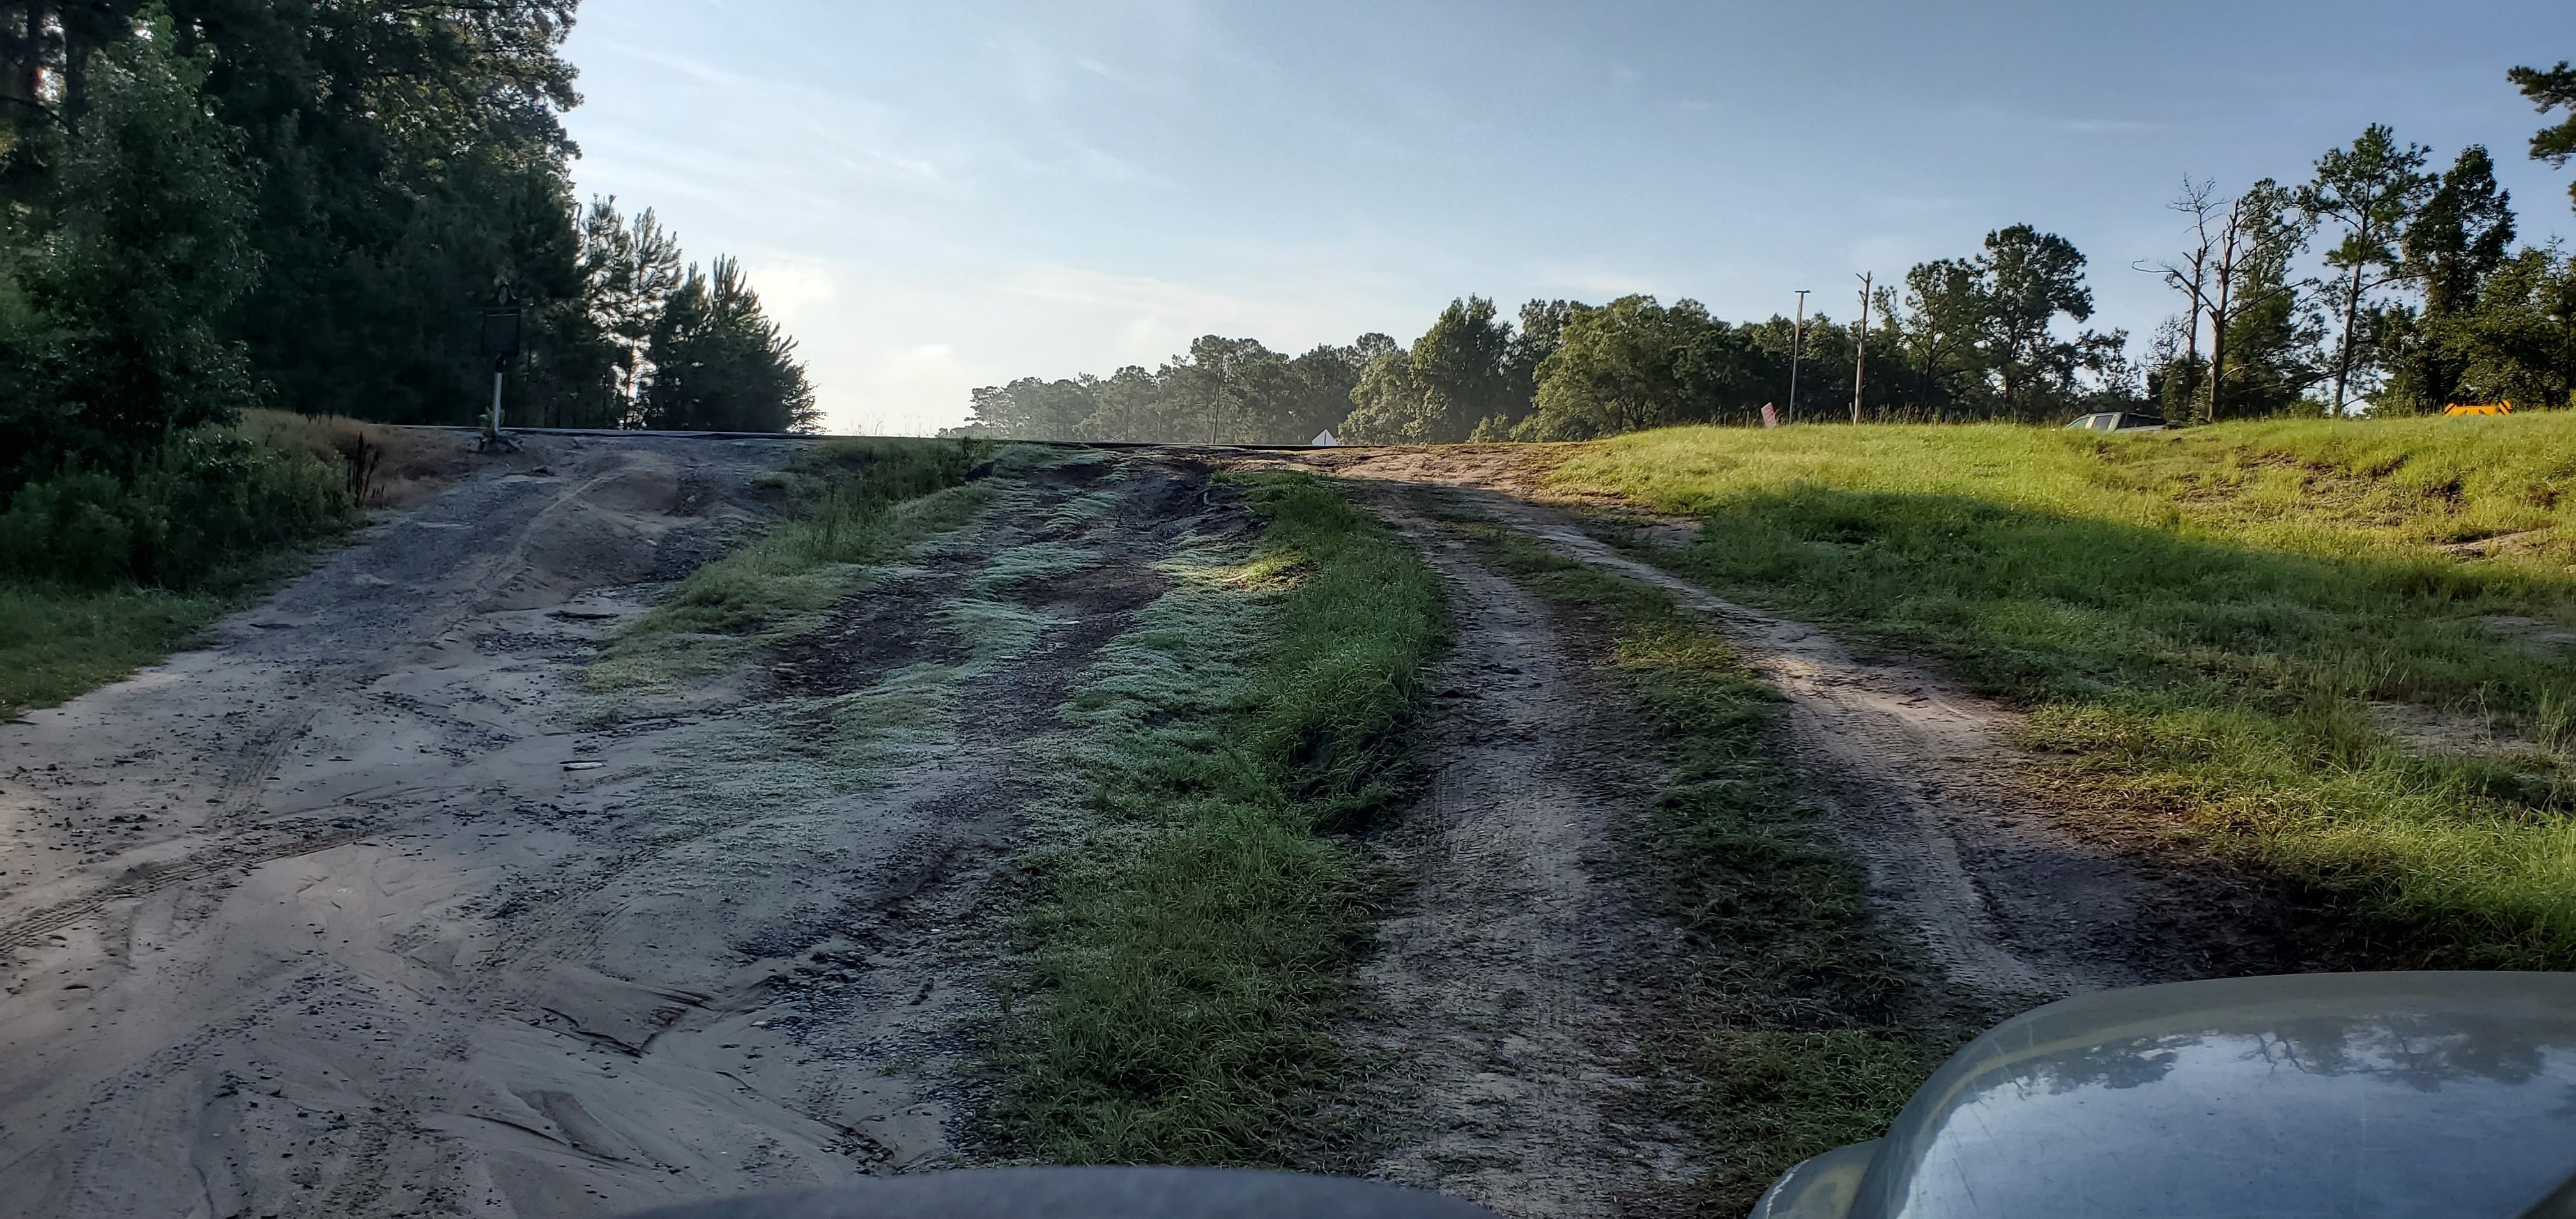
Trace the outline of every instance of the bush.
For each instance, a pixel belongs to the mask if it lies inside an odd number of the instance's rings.
[[[228,429],[203,428],[174,437],[129,477],[78,468],[26,483],[0,508],[0,575],[89,588],[130,583],[185,591],[235,580],[252,559],[335,532],[357,513],[345,472],[306,453],[261,446]]]

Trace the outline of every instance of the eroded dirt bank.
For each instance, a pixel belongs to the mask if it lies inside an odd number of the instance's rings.
[[[752,478],[787,461],[797,442],[536,438],[528,452],[369,532],[195,652],[0,731],[0,967],[0,1213],[38,1215],[583,1215],[956,1162],[968,1095],[956,1069],[996,945],[988,890],[1030,780],[1020,752],[1094,650],[1160,590],[1158,525],[1201,510],[1198,472],[1140,462],[1101,491],[1111,463],[998,480],[976,521],[881,570],[805,645],[758,655],[667,713],[584,692],[579,670],[656,588],[758,526]]]
[[[618,1195],[616,1176],[746,1175],[844,1137],[725,1077],[743,1070],[701,1035],[648,1062],[632,1053],[691,1011],[713,1029],[721,996],[744,993],[729,952],[713,977],[676,960],[639,983],[553,963],[512,926],[510,900],[617,820],[607,762],[650,757],[653,737],[583,732],[569,699],[574,670],[647,582],[678,576],[759,512],[746,483],[788,455],[787,443],[585,442],[541,439],[417,510],[380,522],[306,578],[219,628],[213,644],[1,731],[1,945],[10,951],[0,1025],[0,1164],[13,1214],[493,1213]],[[696,1152],[674,1134],[725,1129]]]

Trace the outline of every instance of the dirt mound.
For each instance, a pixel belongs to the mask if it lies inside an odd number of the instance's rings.
[[[681,573],[667,571],[666,544],[675,530],[726,518],[746,522],[752,515],[735,496],[710,496],[702,486],[690,486],[673,455],[649,452],[619,453],[602,468],[578,478],[557,477],[550,467],[502,477],[539,483],[550,500],[517,533],[497,563],[499,577],[491,594],[474,607],[480,613],[558,606],[586,589],[633,584]]]

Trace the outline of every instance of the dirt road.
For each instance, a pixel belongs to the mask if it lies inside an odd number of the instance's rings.
[[[1085,573],[969,596],[982,568],[1047,529],[1062,549],[1085,527],[1047,518],[1078,486],[1011,483],[979,524],[880,575],[807,649],[666,717],[616,713],[579,689],[580,668],[615,625],[764,512],[750,480],[785,461],[795,442],[542,439],[417,510],[386,520],[198,651],[0,731],[0,945],[9,949],[0,1015],[0,1213],[36,1215],[579,1215],[950,1162],[958,1029],[986,1003],[975,972],[991,953],[977,885],[1017,799],[1013,751],[1124,613],[1158,591],[1149,561],[1110,547],[1083,553]],[[856,706],[884,712],[856,778],[797,763],[821,719]],[[942,620],[965,605],[1008,630]]]
[[[1416,544],[1445,581],[1457,630],[1453,650],[1428,677],[1438,707],[1422,741],[1430,789],[1376,845],[1380,856],[1414,881],[1406,899],[1381,922],[1377,954],[1360,971],[1370,1003],[1356,1039],[1385,1073],[1372,1081],[1371,1102],[1391,1138],[1372,1174],[1469,1198],[1515,1217],[1636,1214],[1641,1200],[1685,1186],[1696,1171],[1689,1133],[1645,1115],[1635,1058],[1663,1014],[1681,942],[1680,928],[1647,912],[1626,840],[1662,783],[1660,763],[1636,743],[1647,735],[1535,596],[1498,573],[1399,494],[1372,493],[1363,500]]]
[[[660,1203],[973,1161],[976,1089],[963,1066],[999,960],[1018,817],[1051,794],[1040,750],[1083,666],[1169,584],[1156,566],[1209,510],[1199,454],[1132,454],[997,477],[973,523],[876,572],[819,627],[660,705],[585,692],[582,666],[661,586],[760,526],[759,475],[787,460],[796,442],[547,437],[363,536],[195,652],[0,730],[0,1215],[603,1215]],[[1628,1055],[1663,1015],[1676,932],[1640,908],[1617,833],[1660,785],[1614,697],[1538,603],[1389,491],[1362,491],[1447,580],[1460,630],[1423,737],[1431,795],[1374,847],[1416,881],[1361,974],[1379,1175],[1455,1191],[1516,1215],[1604,1214],[1667,1193],[1695,1170],[1688,1138],[1641,1115]],[[2009,715],[1912,666],[1858,661],[1822,633],[1732,605],[1597,541],[1554,507],[1472,492],[1483,512],[1577,559],[1660,585],[1721,623],[1794,708],[1787,748],[1881,904],[1971,1005],[2011,1007],[2095,987],[2230,971],[2224,887],[2139,866],[2063,832],[2016,801]],[[1360,462],[1341,475],[1510,486],[1511,469]]]
[[[1545,463],[1510,445],[1313,452],[1259,460],[1264,466],[1315,469],[1360,483],[1442,487],[1466,507],[1577,561],[1658,587],[1723,629],[1745,663],[1785,697],[1791,710],[1784,748],[1839,848],[1864,868],[1874,904],[1940,971],[1937,998],[1972,1013],[2009,1012],[2075,993],[2120,986],[2294,968],[2302,962],[2285,957],[2278,901],[2220,873],[2148,859],[2071,831],[2034,798],[2025,772],[2040,761],[2011,744],[2019,713],[1966,691],[1928,665],[1899,660],[1862,660],[1824,630],[1732,603],[1655,564],[1624,554],[1582,526],[1577,503],[1550,497],[1539,477]],[[1674,522],[1651,531],[1682,545],[1697,535],[1696,522]]]

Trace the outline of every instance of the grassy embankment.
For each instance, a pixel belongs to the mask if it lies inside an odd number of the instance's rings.
[[[1090,795],[1056,813],[1055,846],[1035,858],[1041,901],[1031,919],[1030,992],[1005,1038],[1003,1120],[1027,1155],[1059,1163],[1297,1164],[1317,1159],[1319,1100],[1335,1086],[1344,1061],[1330,1034],[1350,965],[1368,930],[1371,882],[1359,853],[1333,835],[1359,826],[1393,796],[1402,728],[1416,707],[1418,670],[1446,638],[1438,581],[1398,537],[1313,477],[1256,475],[1240,481],[1266,529],[1250,556],[1211,551],[1166,566],[1179,582],[1103,653],[1063,713],[1071,728],[1062,760]]]
[[[1905,1025],[1908,963],[1874,930],[1857,872],[1824,846],[1765,741],[1781,704],[1737,659],[1719,632],[1682,609],[1662,590],[1560,557],[1523,535],[1448,510],[1445,514],[1493,563],[1552,604],[1580,643],[1623,684],[1669,766],[1669,786],[1655,796],[1649,823],[1634,828],[1661,907],[1683,925],[1691,945],[1691,974],[1675,988],[1682,1006],[1649,1051],[1648,1072],[1669,1084],[1653,1093],[1702,1137],[1708,1169],[1693,1191],[1695,1209],[1708,1214],[1742,1214],[1777,1174],[1808,1155],[1877,1136],[1964,1030]]]
[[[1587,445],[1551,476],[1559,484],[1706,521],[1697,546],[1657,558],[1733,597],[1845,628],[1857,639],[1943,656],[1966,681],[2029,706],[2028,743],[2071,756],[2060,779],[2070,799],[2099,811],[2105,833],[2148,834],[2282,876],[2348,913],[2358,960],[2479,967],[2576,967],[2576,681],[2567,632],[2576,628],[2576,414],[2467,420],[2276,421],[2125,438],[2008,427],[1806,427],[1776,431],[1677,429]]]
[[[721,672],[752,649],[810,630],[879,563],[930,537],[963,525],[983,503],[986,490],[969,477],[991,457],[991,445],[975,441],[868,439],[823,442],[768,480],[787,495],[787,518],[751,543],[696,569],[617,637],[585,674],[586,689],[633,698]]]
[[[225,613],[241,607],[303,568],[314,545],[353,525],[402,465],[399,440],[394,470],[364,454],[386,452],[387,433],[352,421],[255,410],[236,427],[200,430],[174,439],[162,455],[129,478],[76,472],[39,480],[10,494],[0,515],[0,718],[62,701],[156,662]]]

